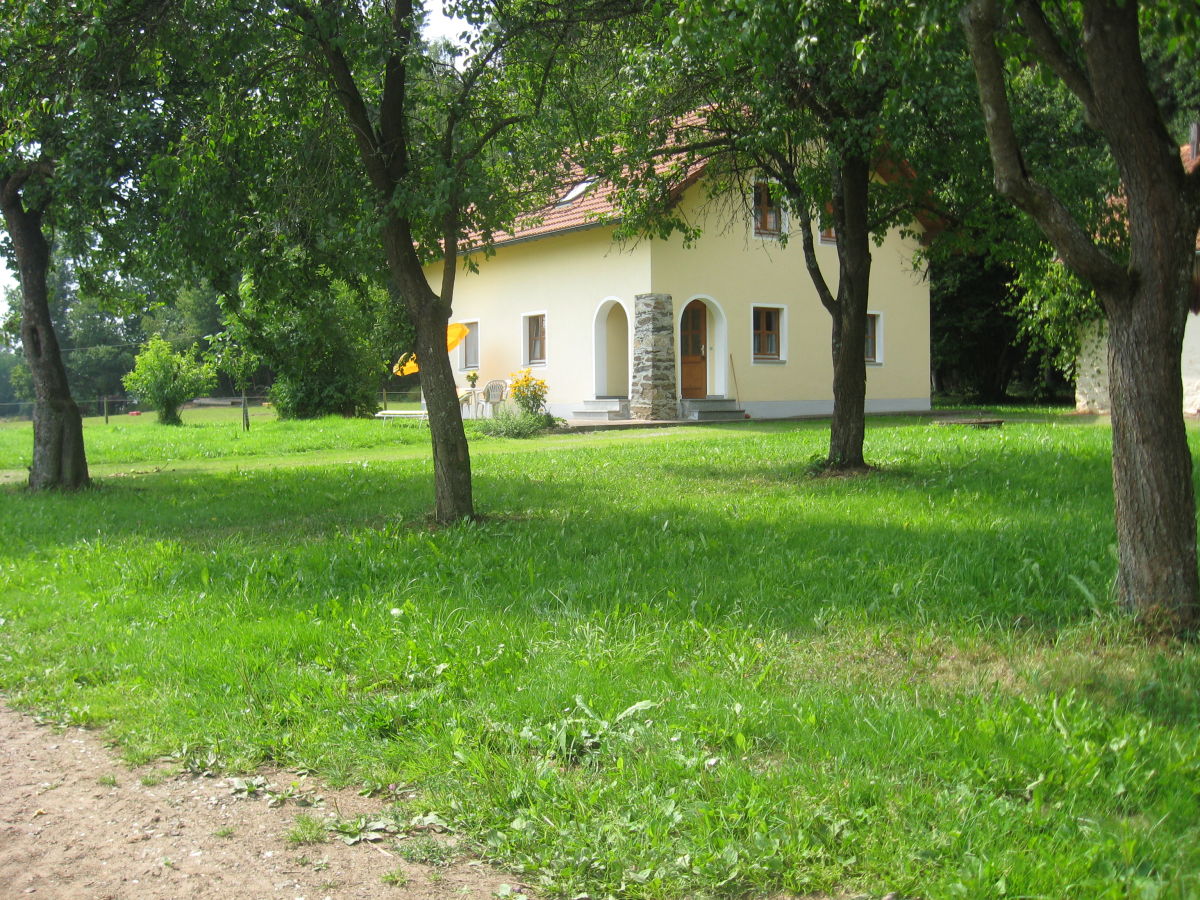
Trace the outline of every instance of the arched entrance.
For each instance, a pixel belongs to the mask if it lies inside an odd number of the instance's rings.
[[[629,317],[622,303],[615,298],[607,298],[597,310],[594,322],[595,345],[594,350],[594,393],[596,398],[628,398],[630,379],[630,338]]]

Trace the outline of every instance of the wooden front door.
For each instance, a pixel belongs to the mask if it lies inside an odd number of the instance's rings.
[[[707,309],[702,300],[694,300],[683,310],[680,329],[681,396],[686,399],[703,399],[707,397],[707,362],[706,358],[707,332]]]

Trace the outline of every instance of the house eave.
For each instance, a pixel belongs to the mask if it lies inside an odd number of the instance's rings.
[[[607,219],[605,220],[585,223],[530,235],[518,235],[495,241],[489,246],[493,248],[504,247],[527,243],[568,234],[577,233],[607,226],[619,224],[620,219]],[[462,250],[457,254],[461,257],[484,251],[484,247],[478,245]]]

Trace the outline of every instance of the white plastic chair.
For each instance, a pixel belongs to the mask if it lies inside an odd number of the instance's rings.
[[[503,380],[496,379],[488,382],[484,387],[482,392],[483,396],[483,403],[490,407],[492,416],[494,417],[497,409],[504,400],[507,392],[507,383]]]

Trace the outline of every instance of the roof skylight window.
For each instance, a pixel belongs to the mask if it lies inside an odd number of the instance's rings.
[[[592,178],[583,180],[575,183],[561,199],[557,203],[558,206],[564,206],[573,202],[581,196],[594,184],[596,179]]]

